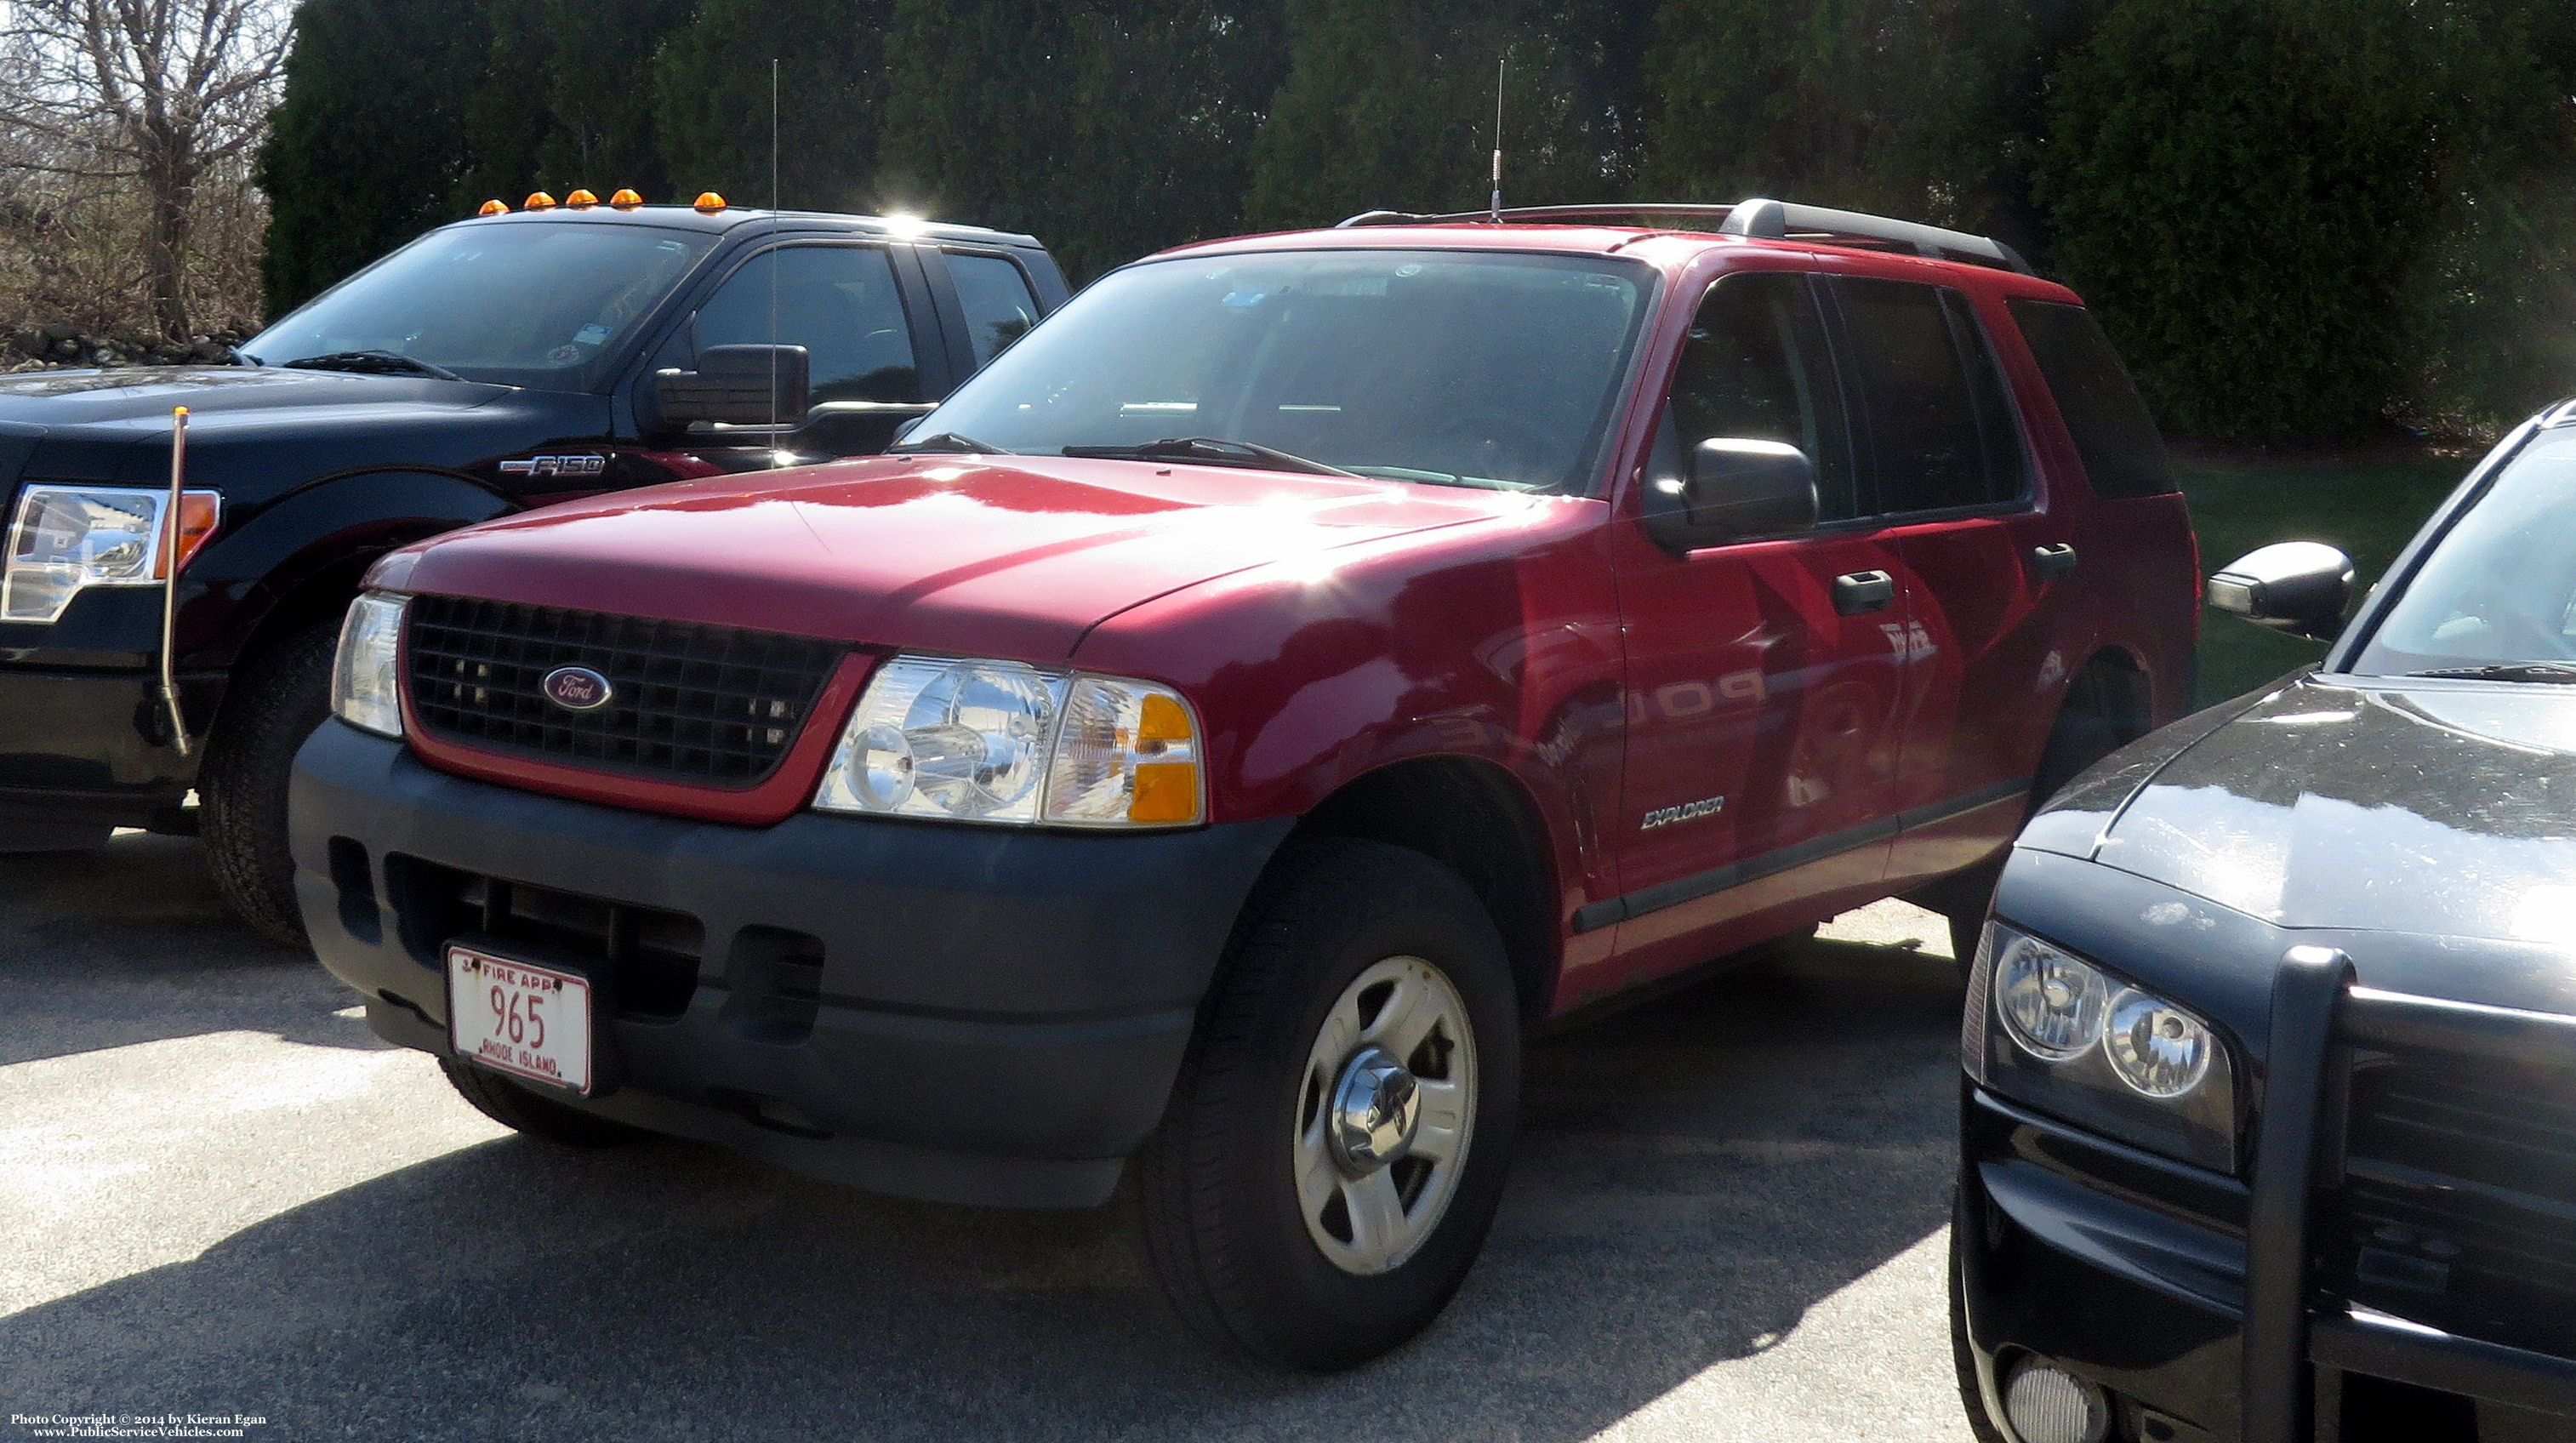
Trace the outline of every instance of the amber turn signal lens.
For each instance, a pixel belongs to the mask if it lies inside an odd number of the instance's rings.
[[[1188,711],[1177,699],[1157,692],[1144,695],[1136,731],[1135,751],[1140,758],[1173,755],[1192,759],[1169,761],[1139,761],[1135,768],[1128,820],[1135,823],[1178,823],[1196,820],[1198,809],[1199,769],[1193,754],[1194,730]]]
[[[1133,823],[1150,824],[1186,823],[1195,819],[1198,807],[1198,768],[1192,763],[1149,763],[1136,766],[1128,820]]]
[[[644,202],[639,194],[631,188],[622,188],[614,192],[609,202],[610,206],[615,209],[624,210],[640,207]]]
[[[176,557],[176,568],[182,570],[211,537],[220,519],[221,496],[217,491],[183,491],[178,517]],[[161,547],[152,574],[157,578],[167,578],[172,570],[170,559],[173,548]]]
[[[480,216],[489,216],[509,213],[510,207],[504,202],[498,199],[492,199],[485,202],[476,213]]]
[[[555,208],[557,201],[548,193],[539,191],[529,195],[523,204],[523,208],[529,210],[542,210]]]
[[[694,208],[703,213],[712,214],[727,209],[727,203],[721,195],[712,191],[700,193],[695,199]]]
[[[1192,723],[1185,708],[1174,698],[1160,694],[1147,694],[1143,699],[1138,728],[1139,744],[1163,744],[1192,741],[1193,737]]]
[[[587,208],[595,206],[599,203],[595,194],[587,190],[576,188],[566,197],[566,205],[570,208]]]

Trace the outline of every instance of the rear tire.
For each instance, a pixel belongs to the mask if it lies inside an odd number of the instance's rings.
[[[454,1059],[441,1058],[440,1067],[455,1090],[478,1111],[507,1128],[563,1146],[586,1149],[622,1146],[651,1137],[649,1132],[583,1112],[541,1096],[518,1083]]]
[[[1453,871],[1408,848],[1324,838],[1283,853],[1252,897],[1202,1017],[1162,1126],[1138,1158],[1146,1243],[1165,1291],[1183,1318],[1211,1340],[1262,1363],[1322,1371],[1351,1367],[1405,1343],[1437,1317],[1473,1265],[1497,1207],[1516,1132],[1520,1046],[1516,991],[1501,939],[1479,900]]]
[[[296,750],[329,715],[331,674],[338,627],[334,622],[298,632],[265,653],[233,678],[218,729],[209,742],[199,780],[201,828],[218,892],[233,912],[261,935],[281,945],[299,949],[309,945],[296,899],[288,830],[288,780]]]
[[[2026,817],[2033,816],[2078,775],[2134,738],[2138,732],[2113,716],[2108,709],[2117,704],[2114,683],[2090,669],[2073,685],[2048,738],[2029,795]],[[1964,978],[1971,965],[2006,857],[1999,856],[1920,888],[1909,899],[1946,917],[1957,965]]]

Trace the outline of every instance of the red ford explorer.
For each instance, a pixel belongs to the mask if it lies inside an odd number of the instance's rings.
[[[1758,199],[1735,206],[1368,217],[1332,230],[1194,245],[1111,273],[968,381],[888,457],[632,491],[448,534],[386,557],[346,622],[335,713],[300,753],[292,796],[299,894],[317,950],[385,1038],[435,1053],[469,1101],[511,1127],[570,1144],[678,1133],[871,1189],[985,1204],[1097,1205],[1133,1164],[1153,1256],[1178,1309],[1215,1337],[1270,1361],[1334,1368],[1393,1347],[1432,1319],[1476,1256],[1512,1154],[1522,1030],[1884,896],[1907,893],[1975,922],[1996,860],[2037,796],[2184,706],[2196,617],[2194,544],[2144,407],[2079,300],[1986,238]]]

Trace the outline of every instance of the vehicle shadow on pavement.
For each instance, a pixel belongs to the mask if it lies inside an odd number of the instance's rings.
[[[1323,1378],[1266,1373],[1220,1360],[1172,1319],[1140,1259],[1131,1198],[1082,1214],[940,1208],[850,1192],[689,1143],[576,1155],[518,1137],[478,1144],[367,1181],[244,1229],[192,1260],[136,1274],[0,1319],[0,1408],[46,1411],[241,1411],[275,1420],[254,1438],[843,1439],[1587,1439],[1721,1363],[1777,1347],[1819,1303],[1940,1230],[1954,1167],[1957,981],[1948,960],[1893,948],[1820,941],[1532,1047],[1524,1153],[1485,1256],[1445,1318],[1419,1342],[1353,1373]],[[1933,1302],[1887,1324],[1919,1353],[1939,1319]],[[1746,1420],[1724,1436],[1784,1436]]]
[[[353,1004],[354,996],[323,972],[309,952],[274,945],[232,918],[217,896],[202,846],[190,839],[122,832],[102,850],[72,854],[0,855],[0,1065],[218,1031],[260,1031],[316,1046],[383,1047],[371,1034],[331,1015]]]

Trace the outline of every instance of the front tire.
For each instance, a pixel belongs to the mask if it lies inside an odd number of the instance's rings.
[[[337,622],[307,628],[273,647],[236,676],[199,776],[201,830],[218,892],[234,914],[270,941],[299,950],[308,944],[296,897],[288,828],[288,783],[294,755],[329,714],[331,673],[338,629]]]
[[[1964,1210],[1954,1202],[1948,1264],[1948,1284],[1950,1336],[1959,1395],[1975,1443],[2009,1443],[2005,1434],[1989,1413],[1979,1380],[1977,1361],[1967,1328],[1961,1234]]]
[[[1452,871],[1408,848],[1327,838],[1294,846],[1255,892],[1179,1077],[1165,1122],[1138,1159],[1147,1246],[1165,1290],[1184,1319],[1212,1339],[1260,1362],[1321,1371],[1352,1367],[1404,1343],[1434,1320],[1471,1268],[1498,1205],[1518,1122],[1519,1032],[1515,988],[1500,938],[1478,899]]]

